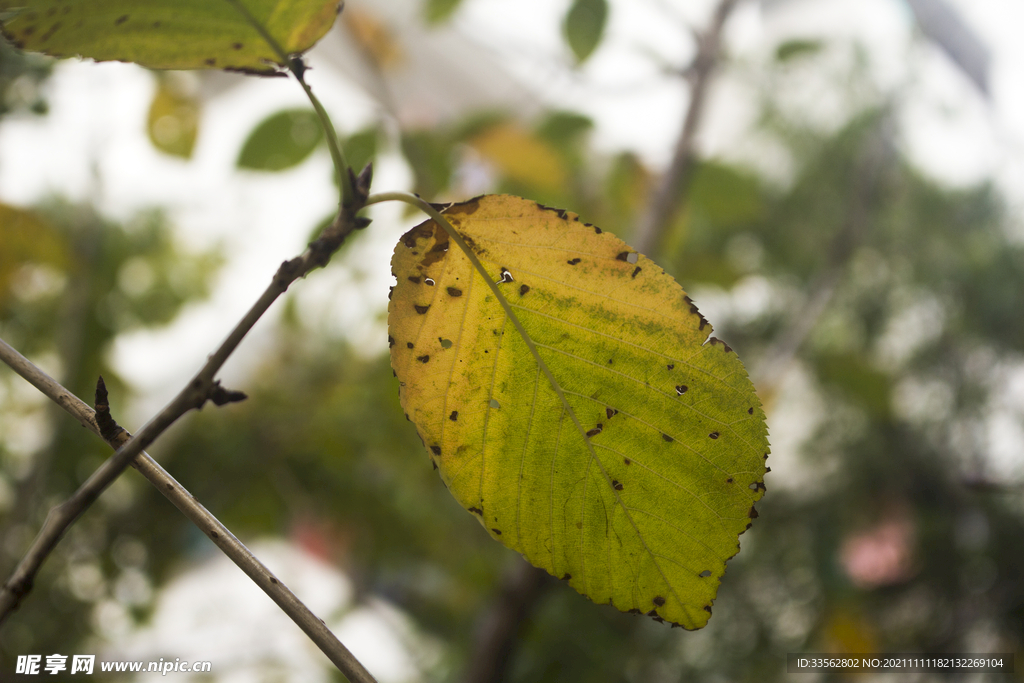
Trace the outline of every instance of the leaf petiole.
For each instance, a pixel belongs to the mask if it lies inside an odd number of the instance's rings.
[[[280,44],[252,14],[240,0],[225,0],[244,17],[278,56],[282,64],[286,65],[296,78],[313,106],[325,135],[339,182],[339,208],[354,200],[356,194],[352,182],[352,173],[329,115],[304,79],[306,67],[301,57],[288,55]]]

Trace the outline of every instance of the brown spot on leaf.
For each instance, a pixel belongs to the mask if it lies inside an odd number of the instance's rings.
[[[441,455],[441,450],[439,446],[435,445],[430,447],[430,450],[436,455]]]
[[[449,237],[447,233],[441,226],[434,224],[433,236],[435,243],[421,260],[421,266],[428,267],[443,259],[449,247]]]
[[[637,266],[634,270],[631,275],[632,278],[634,278],[642,271],[641,267]]]
[[[519,290],[520,295],[524,295],[530,291],[530,287],[528,285],[522,284]]]
[[[726,479],[726,483],[732,484],[734,481],[733,477],[729,477]]]
[[[612,417],[618,413],[619,412],[615,409],[608,407],[606,407],[606,415],[608,419],[612,418]]]
[[[749,407],[747,412],[749,413],[747,414],[753,415],[753,408],[751,407]]]
[[[422,305],[414,305],[415,310],[419,314],[425,314],[428,310],[430,307],[430,305],[420,306]]]
[[[624,458],[624,463],[627,465],[631,465],[631,460],[628,458]]]
[[[463,294],[461,290],[454,287],[447,287],[447,293],[452,297],[459,297]]]
[[[469,507],[468,510],[472,513],[482,516],[484,514],[483,513],[482,509],[478,508],[474,506],[475,507]]]
[[[596,234],[601,234],[602,232],[601,228],[594,226],[594,230]]]
[[[570,573],[565,573],[561,578],[561,580],[565,581],[569,581],[572,577]]]
[[[708,340],[711,345],[717,344],[721,344],[727,353],[732,351],[731,347],[726,343],[724,341],[720,340],[715,337],[712,337]]]
[[[667,367],[667,369],[671,371],[672,370],[675,368],[674,364],[668,364]]]
[[[423,355],[418,357],[415,359],[423,363],[427,363],[429,360],[430,356],[428,355]]]
[[[390,334],[388,337],[389,348],[394,346],[395,342],[395,340]]]
[[[621,253],[617,254],[616,259],[622,261],[627,261],[630,252],[619,252]]]
[[[657,611],[654,608],[647,613],[646,612],[646,616],[653,617],[658,617]]]
[[[495,528],[491,528],[491,531],[495,533],[496,535],[500,535],[502,534],[501,530]]]
[[[589,430],[586,434],[587,438],[592,437],[602,432],[603,428],[603,424],[599,423],[594,429]]]
[[[666,601],[663,597],[659,596],[655,596],[653,599],[653,603],[659,607],[664,605]]]
[[[710,614],[712,612],[711,607],[709,604],[708,606],[705,606],[702,608]]]
[[[506,268],[502,266],[500,269],[499,283],[504,283],[513,282],[514,278],[510,272]]]
[[[452,412],[448,418],[452,421],[457,421],[458,417],[458,411],[452,411]]]
[[[216,58],[209,58],[204,61],[204,63],[208,66],[215,66],[216,62]]]
[[[418,276],[409,276],[407,279],[411,282],[418,284],[421,282],[421,278]]]
[[[575,265],[581,262],[581,258],[575,258],[566,262],[570,265]]]
[[[667,442],[673,442],[674,438],[667,434],[662,433],[662,438]]]
[[[719,432],[715,431],[716,432],[712,432],[707,436],[712,439],[718,439],[720,435]]]
[[[623,490],[623,485],[619,482],[617,480],[613,480],[612,483],[613,488],[617,491],[619,491]]]
[[[232,46],[234,50],[240,50],[243,48],[243,44],[239,42],[235,42]]]
[[[414,344],[411,342],[407,342],[407,344],[406,344],[408,349],[412,349],[414,348]]]
[[[115,26],[118,26],[124,23],[129,19],[129,15],[123,15],[121,16],[115,20]]]
[[[677,391],[677,396],[680,396],[687,392],[688,388],[686,385],[678,385],[675,387],[676,393]]]

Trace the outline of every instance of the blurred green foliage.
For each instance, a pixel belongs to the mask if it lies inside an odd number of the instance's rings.
[[[315,112],[308,110],[284,110],[271,115],[258,124],[245,141],[236,163],[239,168],[263,171],[281,171],[297,165],[308,157],[324,138]]]

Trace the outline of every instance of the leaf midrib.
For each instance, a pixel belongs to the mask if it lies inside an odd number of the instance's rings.
[[[648,553],[662,578],[681,608],[685,609],[686,602],[682,600],[658,561],[658,556],[651,549],[625,504],[612,484],[612,479],[597,455],[590,440],[558,382],[539,353],[533,341],[492,277],[472,250],[460,235],[442,214],[438,213],[434,220],[440,222],[441,226],[471,262],[478,273],[488,285],[540,367],[549,381],[586,444],[591,457],[591,463],[596,462],[617,503],[630,523],[647,553]],[[581,561],[585,556],[581,546]],[[584,492],[584,504],[586,496]]]

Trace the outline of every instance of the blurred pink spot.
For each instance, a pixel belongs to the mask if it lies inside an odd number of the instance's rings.
[[[915,572],[912,554],[914,526],[906,512],[900,511],[865,531],[848,536],[844,541],[840,553],[841,563],[852,582],[860,588],[872,588],[900,583],[909,579]]]

